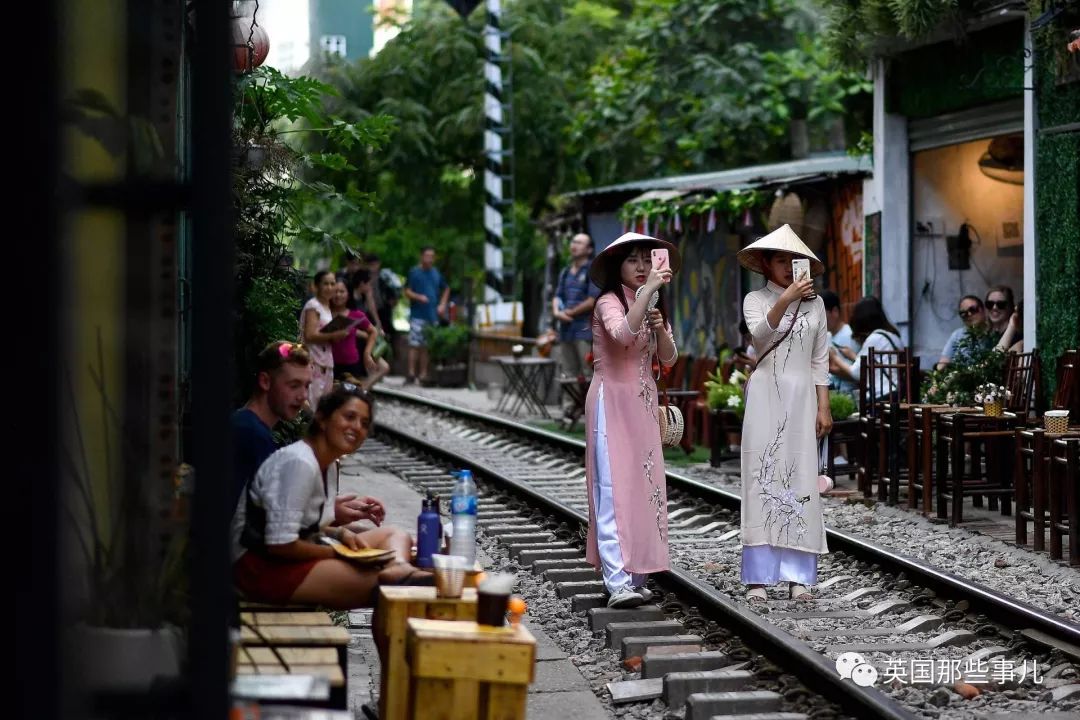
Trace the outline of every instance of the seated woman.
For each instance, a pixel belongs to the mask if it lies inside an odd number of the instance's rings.
[[[1023,330],[1023,302],[1018,303],[1009,320],[1008,324],[1002,333],[995,349],[1001,352],[1024,353]]]
[[[969,360],[960,347],[962,339],[968,334],[980,332],[988,328],[987,314],[982,300],[976,295],[965,295],[960,300],[958,306],[958,315],[963,323],[962,327],[955,329],[948,339],[935,368],[940,369],[954,362],[966,364]]]
[[[853,339],[861,343],[861,349],[851,363],[834,348],[830,349],[829,371],[837,376],[858,382],[863,364],[871,347],[878,351],[897,351],[904,347],[898,331],[888,319],[881,303],[876,297],[868,296],[860,300],[854,307],[850,321]],[[878,397],[887,396],[898,387],[898,376],[895,370],[888,371],[878,370],[881,376],[876,380],[879,388]]]
[[[352,384],[339,384],[321,398],[306,437],[277,451],[264,462],[238,502],[231,529],[234,584],[248,599],[261,602],[315,604],[331,608],[345,609],[372,605],[376,584],[431,584],[431,574],[419,571],[408,564],[412,541],[408,534],[395,528],[382,528],[356,533],[344,527],[335,527],[335,504],[328,500],[338,495],[338,459],[357,450],[365,441],[373,419],[372,398]],[[394,562],[381,569],[359,566],[339,558],[333,548],[318,541],[323,536],[334,537],[349,548],[379,547],[396,550]],[[368,508],[369,517],[376,519],[378,509]]]

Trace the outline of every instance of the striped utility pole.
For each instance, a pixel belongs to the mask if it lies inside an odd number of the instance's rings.
[[[485,189],[484,221],[485,233],[485,301],[490,302],[500,300],[504,291],[503,241],[510,222],[504,213],[513,207],[512,157],[512,119],[510,60],[508,52],[509,38],[502,30],[501,0],[486,0],[487,13],[484,31],[485,115],[484,149],[485,153],[484,185]]]
[[[485,198],[484,211],[485,243],[485,302],[493,302],[501,299],[505,289],[504,281],[507,275],[503,262],[503,239],[511,221],[505,214],[513,205],[512,141],[512,88],[509,50],[509,35],[502,30],[501,0],[485,0],[487,14],[483,33],[484,43],[484,70],[485,80],[484,103],[485,122],[484,143],[485,164],[484,175]],[[465,19],[478,5],[481,0],[446,0]]]

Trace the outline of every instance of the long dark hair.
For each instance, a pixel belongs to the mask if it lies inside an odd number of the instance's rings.
[[[621,266],[633,250],[640,248],[647,250],[651,249],[652,245],[645,242],[639,243],[629,243],[622,247],[616,248],[611,254],[606,261],[609,267],[606,276],[606,281],[601,290],[601,295],[611,293],[617,297],[622,305],[625,313],[629,314],[629,307],[622,289]],[[668,321],[668,315],[666,289],[661,287],[658,291],[659,301],[657,305],[666,324]]]
[[[888,319],[881,302],[876,296],[866,296],[855,304],[849,323],[852,330],[853,337],[861,342],[875,330],[885,330],[899,337],[899,331]]]

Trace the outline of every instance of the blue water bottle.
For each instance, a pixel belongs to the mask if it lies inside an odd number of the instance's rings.
[[[432,555],[439,552],[442,532],[442,526],[439,511],[439,496],[429,493],[422,501],[422,511],[418,517],[417,536],[417,555],[416,562],[419,567],[432,567],[433,563]]]
[[[453,533],[450,545],[450,554],[465,557],[468,567],[472,567],[475,562],[476,550],[475,535],[477,512],[477,489],[470,470],[462,470],[458,472],[451,499],[451,509]]]

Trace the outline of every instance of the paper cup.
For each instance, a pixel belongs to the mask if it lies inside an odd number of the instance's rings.
[[[432,554],[437,594],[440,598],[460,598],[463,591],[466,572],[466,559],[461,556],[452,555]]]

